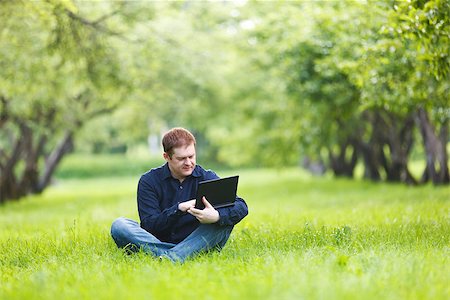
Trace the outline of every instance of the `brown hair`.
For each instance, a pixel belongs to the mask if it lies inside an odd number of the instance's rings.
[[[171,157],[173,153],[173,148],[177,148],[183,146],[187,146],[191,144],[196,144],[196,140],[192,133],[185,129],[180,127],[176,127],[171,129],[165,133],[162,139],[162,143],[165,154],[166,153]]]

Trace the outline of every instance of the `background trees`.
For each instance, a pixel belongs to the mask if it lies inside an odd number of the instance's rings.
[[[120,52],[114,48],[114,42],[108,38],[119,36],[104,24],[117,13],[111,6],[102,16],[97,9],[97,15],[82,15],[76,6],[69,2],[50,1],[42,2],[16,2],[2,1],[0,22],[1,22],[0,48],[1,54],[0,87],[0,168],[1,172],[0,185],[0,203],[6,199],[17,199],[29,193],[40,193],[49,183],[55,169],[63,156],[72,149],[75,134],[84,123],[98,115],[110,113],[121,104],[123,96],[130,85],[123,68]]]
[[[177,125],[189,127],[198,135],[201,158],[232,166],[278,166],[302,164],[321,173],[329,169],[337,176],[354,176],[358,162],[364,166],[363,176],[370,179],[414,183],[432,181],[437,184],[449,182],[448,152],[450,108],[449,97],[449,3],[436,0],[380,4],[348,2],[311,2],[265,3],[249,2],[199,3],[194,1],[167,3],[153,2],[4,1],[0,2],[0,171],[0,201],[40,192],[48,185],[55,169],[64,155],[76,145],[95,151],[122,150],[144,143],[149,135],[159,135],[164,128]],[[421,154],[426,166],[420,179],[410,172],[411,155]]]
[[[396,32],[396,37],[405,43],[411,44],[415,52],[417,77],[412,80],[415,93],[413,99],[417,106],[416,119],[422,138],[426,154],[426,167],[422,177],[422,181],[431,180],[435,183],[449,183],[449,176],[447,146],[449,138],[450,103],[449,96],[450,46],[450,2],[437,0],[435,1],[413,1],[409,4],[403,3],[398,3],[391,12],[391,31]]]
[[[423,20],[434,40],[443,51],[438,54],[424,55],[423,41],[398,29],[402,17],[398,5],[376,4],[343,3],[329,4],[292,3],[279,6],[269,4],[265,7],[257,5],[258,10],[249,10],[248,17],[258,24],[249,35],[255,52],[262,50],[262,54],[253,55],[261,72],[270,72],[282,86],[281,92],[285,98],[277,98],[278,105],[267,106],[261,116],[277,114],[280,101],[288,108],[276,117],[268,119],[261,131],[262,136],[287,119],[288,124],[274,131],[275,136],[269,144],[279,150],[290,148],[294,153],[306,155],[332,169],[336,175],[352,176],[357,158],[364,164],[364,176],[371,179],[417,183],[409,168],[410,156],[417,140],[415,133],[418,127],[425,141],[433,140],[433,147],[424,144],[424,151],[428,161],[421,182],[432,179],[434,183],[448,183],[448,159],[445,153],[448,140],[449,101],[448,94],[448,73],[445,66],[448,62],[448,44],[439,44],[448,38],[448,16],[437,11],[447,10],[447,4],[432,2],[426,4],[414,3],[410,6],[403,4],[411,20]],[[437,72],[425,71],[429,66],[441,64],[436,62],[438,58],[444,62]],[[428,9],[428,13],[414,9],[414,5]],[[432,24],[439,24],[438,33],[433,33]],[[428,113],[438,117],[431,121],[426,117]],[[265,101],[274,101],[269,91]],[[415,17],[416,14],[431,17]],[[432,134],[438,128],[440,134]],[[438,38],[441,33],[447,37]],[[287,151],[279,151],[282,156]]]

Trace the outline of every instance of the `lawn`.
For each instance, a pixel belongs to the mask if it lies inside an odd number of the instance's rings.
[[[249,216],[236,226],[227,245],[222,252],[205,254],[181,264],[162,262],[142,253],[128,256],[116,247],[109,235],[110,224],[116,217],[121,216],[137,219],[135,192],[139,174],[105,174],[101,177],[71,177],[65,173],[42,195],[28,198],[0,207],[0,299],[244,299],[450,299],[450,263],[450,188],[428,186],[414,187],[319,177],[313,177],[298,169],[262,169],[218,172],[223,176],[237,173],[241,175],[239,193],[249,204]]]

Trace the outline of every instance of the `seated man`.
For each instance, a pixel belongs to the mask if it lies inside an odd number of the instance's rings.
[[[198,183],[205,180],[215,179],[219,177],[212,171],[204,169],[196,163],[195,137],[187,130],[183,128],[173,128],[165,134],[162,140],[164,151],[163,156],[166,161],[164,165],[149,171],[140,177],[138,186],[137,197],[140,225],[135,221],[121,217],[114,221],[111,228],[111,235],[118,247],[125,248],[134,251],[142,250],[160,258],[167,258],[174,262],[183,262],[186,258],[204,251],[215,249],[220,250],[226,243],[234,226],[248,214],[248,209],[244,200],[237,196],[234,206],[215,209],[204,196],[203,201],[206,207],[202,210],[195,208],[195,199]]]

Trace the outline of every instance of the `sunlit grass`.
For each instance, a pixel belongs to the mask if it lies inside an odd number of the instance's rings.
[[[449,299],[449,280],[450,188],[428,186],[415,187],[313,177],[297,169],[282,170],[249,170],[224,172],[219,175],[240,174],[239,194],[248,202],[250,214],[235,229],[225,249],[220,253],[210,253],[188,261],[183,265],[160,262],[142,253],[129,256],[117,249],[109,235],[110,224],[118,215],[137,219],[135,190],[138,176],[61,180],[42,195],[0,207],[0,299],[137,299],[370,299]]]

